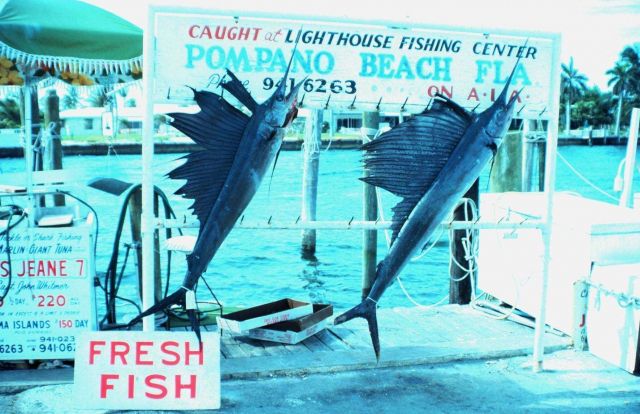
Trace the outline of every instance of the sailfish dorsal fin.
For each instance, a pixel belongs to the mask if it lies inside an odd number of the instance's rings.
[[[238,147],[250,117],[227,102],[224,98],[211,92],[194,90],[194,98],[201,111],[195,114],[185,113],[174,113],[168,114],[173,120],[169,123],[205,149],[193,152],[184,157],[186,162],[167,174],[171,179],[187,179],[186,183],[175,192],[194,201],[190,207],[198,218],[202,228],[225,183],[237,152]],[[222,86],[253,111],[256,103],[236,77],[232,74],[231,81],[226,83],[234,85],[228,87]]]
[[[403,198],[393,209],[392,228],[392,243],[394,242],[401,228],[418,201],[430,188],[463,136],[474,116],[454,102],[439,95],[430,107],[381,135],[376,139],[363,146],[365,167],[369,172],[369,176],[361,179],[365,182],[387,190],[394,194]]]

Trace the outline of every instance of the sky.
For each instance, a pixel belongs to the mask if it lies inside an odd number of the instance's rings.
[[[319,0],[314,2],[301,0],[272,0],[268,1],[248,0],[218,1],[190,0],[83,0],[110,11],[144,28],[147,3],[177,5],[250,12],[287,13],[323,17],[355,18],[359,20],[377,20],[475,28],[480,29],[505,29],[560,33],[562,37],[561,62],[566,63],[573,57],[575,67],[588,77],[588,84],[607,90],[608,76],[604,73],[612,67],[625,46],[640,42],[640,0],[448,0],[444,2],[440,0],[396,0],[389,2],[387,6],[378,6],[373,1]]]

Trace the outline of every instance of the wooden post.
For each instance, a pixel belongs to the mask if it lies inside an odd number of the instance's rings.
[[[42,171],[42,160],[41,145],[33,145],[38,143],[38,138],[40,130],[40,123],[39,106],[37,96],[37,88],[35,86],[30,92],[30,114],[28,117],[26,112],[24,91],[21,92],[20,107],[21,117],[22,123],[25,127],[25,131],[30,127],[31,135],[31,142],[29,146],[25,146],[25,152],[27,148],[31,148],[33,152],[25,154],[25,158],[28,157],[33,161],[30,163],[32,171]],[[34,201],[34,207],[39,206],[45,206],[45,196],[35,196]],[[30,117],[30,121],[26,120]],[[34,215],[29,216],[34,218]],[[26,86],[29,88],[32,86]]]
[[[534,120],[523,119],[522,140],[522,192],[529,192],[533,191],[534,179],[534,160],[536,144],[531,140],[535,137],[534,133],[536,129],[536,125]]]
[[[317,190],[318,182],[319,159],[321,147],[321,137],[323,118],[322,110],[318,109],[312,109],[306,121],[305,127],[304,144],[303,148],[304,152],[303,171],[302,205],[301,218],[302,221],[316,221]],[[306,229],[302,231],[302,251],[304,256],[308,255],[313,256],[316,250],[316,229]]]
[[[490,179],[490,191],[496,192],[521,191],[522,179],[522,153],[521,138],[520,134],[507,133],[500,147],[493,163]]]
[[[472,285],[472,276],[462,278],[468,273],[459,267],[456,262],[466,269],[470,268],[470,263],[467,259],[463,243],[463,239],[466,235],[466,230],[453,230],[452,250],[451,255],[449,303],[454,304],[467,304],[471,302]],[[472,216],[472,210],[470,205],[462,204],[454,210],[453,217],[453,221],[460,221],[471,220]],[[479,209],[479,180],[476,180],[464,196],[474,201]],[[473,239],[470,234],[469,247]],[[473,278],[475,281],[475,273],[474,271]],[[472,261],[471,266],[475,266]]]
[[[50,89],[45,101],[44,116],[44,129],[50,133],[42,138],[49,138],[44,144],[43,163],[44,170],[59,170],[63,169],[62,162],[62,152],[60,132],[59,102],[59,98],[56,93],[55,89]],[[64,206],[65,202],[64,195],[56,194],[53,198],[55,206]]]
[[[370,291],[376,275],[377,255],[377,230],[363,230],[363,268],[362,291],[362,299],[366,298]],[[378,219],[378,207],[375,187],[363,182],[363,220],[368,221],[374,221]],[[363,127],[367,133],[368,139],[363,138],[363,143],[373,138],[373,134],[369,134],[369,131],[378,130],[379,126],[379,113],[377,112],[363,112]],[[368,176],[368,172],[365,169],[364,176]]]

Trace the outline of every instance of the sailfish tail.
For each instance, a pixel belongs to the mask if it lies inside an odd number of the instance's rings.
[[[367,297],[361,303],[350,310],[337,317],[334,322],[335,325],[341,324],[354,318],[359,317],[364,318],[368,323],[369,332],[376,357],[376,360],[379,361],[380,355],[380,345],[378,331],[377,317],[376,310],[377,310],[375,301]]]
[[[186,307],[186,294],[187,290],[181,288],[156,303],[148,309],[138,315],[129,322],[127,327],[131,327],[140,322],[145,317],[161,311],[174,304],[181,305],[183,308]],[[199,343],[202,343],[199,320],[196,313],[196,309],[186,309],[187,315],[191,324],[192,330],[196,333]]]

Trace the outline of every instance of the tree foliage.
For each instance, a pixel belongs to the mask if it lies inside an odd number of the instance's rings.
[[[0,129],[10,128],[8,129],[16,128],[20,128],[21,124],[20,105],[18,100],[14,98],[7,98],[3,100],[0,100]]]
[[[73,109],[77,108],[80,103],[80,99],[76,88],[70,87],[67,91],[63,97],[61,103],[62,109]]]

